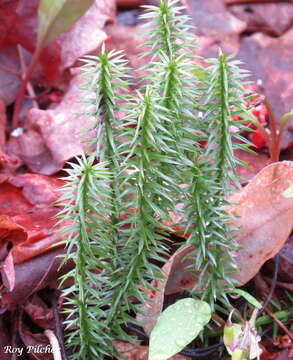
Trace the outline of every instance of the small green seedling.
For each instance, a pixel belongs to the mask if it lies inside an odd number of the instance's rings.
[[[185,298],[168,307],[159,317],[155,326],[152,331],[150,336],[149,353],[148,360],[165,360],[178,353],[187,345],[196,338],[205,325],[210,321],[211,315],[211,309],[208,303],[190,298]]]

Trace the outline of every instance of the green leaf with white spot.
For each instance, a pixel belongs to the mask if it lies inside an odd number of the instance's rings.
[[[155,326],[152,331],[150,336],[149,351],[149,355],[148,360],[163,360],[168,359],[182,350],[187,345],[196,338],[205,325],[208,323],[211,317],[211,309],[208,303],[190,298],[186,298],[178,301],[162,312],[157,321]]]
[[[288,188],[282,193],[283,197],[288,198],[292,198],[293,196],[293,185],[292,185]]]

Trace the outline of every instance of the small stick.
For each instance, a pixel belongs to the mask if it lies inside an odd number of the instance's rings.
[[[20,314],[19,316],[19,311],[18,306],[15,311],[12,314],[13,329],[12,342],[12,346],[13,348],[17,348],[18,344],[17,345],[18,330],[17,332],[19,322]],[[12,360],[16,360],[17,358],[15,353],[13,353],[11,359]]]
[[[61,352],[60,349],[58,341],[53,331],[51,330],[45,330],[44,333],[47,337],[48,338],[52,348],[52,352],[53,354],[54,360],[62,360]]]
[[[275,257],[275,268],[270,291],[263,305],[263,307],[260,312],[260,313],[264,311],[272,318],[285,333],[289,336],[291,340],[293,340],[293,336],[292,334],[282,322],[270,311],[267,307],[273,295],[275,288],[276,288],[279,265],[280,256],[277,254]]]
[[[21,77],[21,74],[17,71],[5,66],[6,65],[0,64],[0,69],[4,71],[12,74],[16,76]]]
[[[56,294],[54,293],[52,296],[52,304],[54,320],[55,324],[55,328],[56,336],[58,340],[60,347],[62,358],[62,360],[67,360],[67,358],[64,345],[62,329],[62,326],[59,313],[58,311],[56,298]]]
[[[27,71],[26,65],[24,59],[22,47],[19,45],[17,45],[17,48],[19,56],[21,69],[22,79],[24,82],[25,75]],[[32,86],[30,82],[28,82],[27,85],[27,90],[29,95],[31,99],[36,99],[36,95]],[[39,108],[38,103],[34,100],[32,100],[32,101],[34,108]]]
[[[279,264],[280,256],[277,254],[275,257],[275,265],[273,277],[271,286],[270,291],[263,305],[261,312],[267,307],[272,297],[276,287],[277,280],[279,268]]]
[[[269,309],[265,308],[266,313],[272,318],[285,333],[289,336],[292,341],[293,341],[293,335],[291,331],[276,317]]]

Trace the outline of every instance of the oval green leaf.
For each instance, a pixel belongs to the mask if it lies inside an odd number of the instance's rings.
[[[182,350],[187,345],[198,336],[199,333],[209,321],[211,317],[211,309],[208,303],[190,298],[186,298],[178,301],[169,307],[161,313],[150,335],[149,352],[148,360],[163,360],[168,359]]]
[[[262,304],[254,297],[250,294],[243,290],[239,289],[235,289],[227,291],[227,293],[232,293],[237,294],[241,296],[246,299],[249,303],[253,305],[255,308],[260,309],[262,308]]]
[[[87,11],[89,7],[93,4],[94,0],[41,0],[39,5],[38,12],[38,34],[37,47],[39,50],[45,46],[60,34],[68,29],[72,25]]]

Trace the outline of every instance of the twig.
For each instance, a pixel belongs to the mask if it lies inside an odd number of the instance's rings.
[[[62,326],[59,313],[57,308],[56,293],[52,294],[52,305],[54,320],[55,326],[55,330],[56,336],[58,340],[62,357],[62,360],[68,360],[67,357],[65,350],[65,348],[63,338]]]
[[[21,74],[17,71],[5,66],[6,65],[0,64],[0,70],[2,70],[6,72],[10,73],[16,76],[21,77]]]
[[[12,325],[13,329],[12,342],[12,346],[13,348],[17,348],[18,344],[17,343],[18,329],[19,317],[19,311],[18,306],[15,311],[12,314]],[[11,360],[16,360],[17,358],[15,353],[13,353],[11,357]]]
[[[270,311],[267,307],[272,297],[276,287],[278,274],[280,257],[278,253],[275,257],[275,268],[270,291],[265,301],[261,310],[260,309],[260,313],[264,311],[271,317],[286,334],[293,340],[293,336],[292,334],[287,328],[275,315],[275,314]]]
[[[6,119],[7,121],[6,114],[6,106],[3,100],[1,98],[0,101],[0,148],[3,152],[4,150],[5,141],[6,137],[5,135]]]
[[[276,123],[276,119],[273,113],[272,107],[270,103],[266,97],[264,100],[264,104],[268,112],[269,124],[271,132],[270,141],[271,139],[270,148],[270,162],[276,162],[279,160],[280,150],[280,141],[279,134]]]
[[[31,59],[30,63],[28,67],[25,75],[23,79],[18,93],[16,101],[14,105],[14,109],[12,121],[12,126],[14,130],[18,125],[18,120],[21,107],[25,94],[27,87],[28,82],[33,72],[35,66],[38,60],[41,50],[41,48],[37,48],[34,53]]]
[[[261,312],[266,308],[271,300],[272,297],[276,287],[277,280],[279,268],[279,265],[280,257],[278,253],[275,257],[275,265],[273,277],[271,286],[270,291],[263,305]]]
[[[292,341],[293,341],[293,336],[292,332],[288,330],[288,329],[274,314],[267,308],[265,308],[266,313],[272,318],[285,333],[289,336]]]
[[[60,347],[57,339],[53,331],[51,330],[45,330],[44,333],[47,337],[48,338],[52,348],[52,352],[54,359],[55,360],[62,360],[61,352],[60,351]]]
[[[293,284],[291,283],[289,283],[277,281],[276,285],[281,288],[286,289],[293,292]],[[269,283],[272,283],[272,280],[270,278],[266,277],[263,278]]]
[[[26,72],[27,74],[27,68],[24,59],[22,47],[19,45],[17,45],[17,49],[18,51],[21,69],[21,75],[23,82],[25,78],[25,76]],[[33,105],[35,108],[39,108],[38,103],[33,99],[36,99],[36,95],[32,86],[30,82],[28,82],[27,85],[27,90],[29,95],[32,100]]]

